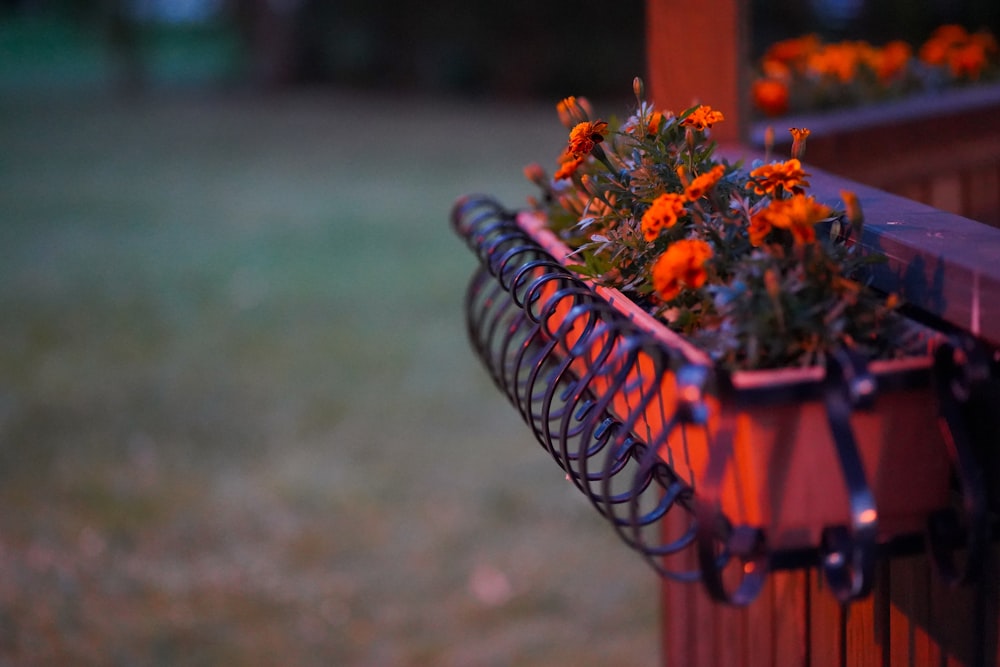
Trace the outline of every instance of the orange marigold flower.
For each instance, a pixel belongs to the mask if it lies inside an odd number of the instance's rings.
[[[877,51],[873,64],[877,76],[883,83],[893,80],[905,72],[912,55],[912,47],[907,43],[901,40],[895,40],[887,44]]]
[[[752,186],[755,192],[760,195],[766,195],[777,196],[779,189],[796,194],[800,194],[810,185],[806,178],[809,174],[802,169],[801,162],[797,159],[793,158],[785,162],[765,164],[751,171],[747,186]]]
[[[647,129],[647,134],[652,135],[656,135],[659,131],[662,125],[664,116],[662,112],[658,111],[655,111],[651,114]]]
[[[608,123],[604,121],[585,121],[574,126],[570,134],[568,151],[578,157],[587,155],[592,151],[595,145],[603,141],[604,137],[608,132]]]
[[[668,248],[656,261],[652,270],[653,287],[658,296],[665,301],[669,301],[677,297],[684,288],[696,289],[704,285],[707,279],[705,264],[713,255],[711,246],[704,241],[696,239],[684,239],[672,243]]]
[[[664,117],[663,113],[659,111],[652,111],[647,119],[645,128],[641,128],[641,119],[638,114],[631,117],[625,126],[624,131],[632,135],[639,135],[643,133],[650,137],[655,136],[659,131],[662,125]]]
[[[938,66],[942,65],[946,62],[950,48],[949,44],[939,39],[931,38],[922,45],[919,52],[919,59],[930,66]]]
[[[1000,49],[996,38],[991,32],[983,30],[975,33],[970,36],[970,41],[979,45],[980,45],[988,56],[996,54]]]
[[[966,41],[969,37],[969,33],[963,26],[956,24],[946,24],[938,27],[931,35],[931,39],[935,39],[947,44],[956,44]]]
[[[672,193],[665,193],[656,198],[643,215],[640,223],[644,238],[650,242],[654,241],[664,229],[672,228],[684,213],[684,205],[687,200],[684,195]]]
[[[769,47],[764,58],[790,64],[800,61],[819,48],[821,43],[819,38],[815,33],[799,37],[786,39],[776,42]]]
[[[785,83],[774,78],[764,78],[753,81],[751,93],[754,105],[763,113],[768,116],[779,116],[787,113],[789,106],[789,92],[788,87]]]
[[[547,187],[548,183],[547,177],[545,171],[542,166],[536,163],[527,164],[523,169],[523,173],[526,179],[541,187]]]
[[[782,221],[788,224],[788,229],[792,232],[794,240],[798,244],[812,243],[816,240],[815,224],[829,217],[833,213],[830,208],[816,201],[812,196],[798,195],[782,201],[788,209]]]
[[[851,42],[843,42],[834,44],[828,44],[808,58],[808,69],[820,76],[835,78],[842,83],[849,83],[854,79],[859,65],[865,56],[863,49],[859,44]]]
[[[715,123],[723,121],[724,117],[722,113],[714,110],[709,105],[699,105],[680,123],[684,126],[699,130],[704,130],[712,127]]]
[[[948,64],[951,74],[956,78],[965,78],[971,80],[978,80],[987,63],[987,54],[980,43],[970,42],[953,48],[948,57]]]
[[[685,192],[686,198],[692,201],[698,200],[714,187],[717,182],[722,178],[725,172],[725,167],[722,165],[716,165],[708,172],[697,177],[687,185]]]
[[[830,208],[818,202],[811,196],[797,194],[787,199],[773,201],[751,217],[749,231],[751,243],[756,246],[760,246],[772,229],[785,229],[791,232],[795,243],[799,245],[811,243],[816,239],[815,224],[830,216],[832,212]]]
[[[765,57],[760,64],[762,74],[764,79],[773,79],[785,83],[789,82],[793,77],[793,70],[787,63],[782,61]]]
[[[771,231],[773,227],[771,219],[774,213],[769,208],[765,208],[751,216],[748,228],[748,233],[751,244],[757,247],[762,245],[766,237]]]
[[[845,214],[848,221],[855,226],[862,224],[863,220],[863,212],[858,197],[853,191],[841,190],[840,193],[845,205]]]
[[[560,159],[560,165],[552,177],[556,180],[562,180],[570,178],[574,175],[585,160],[585,156],[581,156],[577,157],[567,152]]]

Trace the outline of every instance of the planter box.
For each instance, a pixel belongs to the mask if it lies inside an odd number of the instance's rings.
[[[624,539],[666,577],[689,580],[702,576],[714,597],[739,602],[752,600],[768,569],[824,564],[834,592],[844,600],[867,593],[876,552],[908,547],[925,532],[929,518],[951,507],[954,454],[940,429],[935,394],[935,347],[946,344],[944,336],[922,328],[917,335],[924,352],[902,360],[856,365],[856,360],[841,359],[824,368],[726,373],[713,368],[708,358],[617,291],[590,284],[570,274],[561,262],[570,252],[533,214],[511,215],[482,199],[457,204],[452,222],[483,262],[468,291],[466,307],[472,345],[544,447]],[[700,572],[672,568],[672,558],[689,548],[698,550]],[[689,517],[682,527],[663,532],[662,518],[679,510]],[[726,563],[739,562],[736,584],[724,582]]]
[[[668,433],[670,421],[678,410],[677,366],[712,366],[709,359],[618,291],[588,284],[600,297],[643,332],[668,349],[676,351],[671,368],[663,368],[646,352],[640,352],[621,389],[608,376],[621,369],[601,369],[592,384],[597,392],[616,390],[610,411],[622,422],[634,422],[634,429],[647,442],[660,443],[659,455],[695,493],[703,486],[725,409],[734,429],[729,457],[718,491],[722,511],[732,522],[763,527],[775,552],[815,548],[825,527],[851,524],[851,503],[842,477],[823,399],[828,386],[823,368],[740,371],[718,379],[722,383],[705,402],[708,412],[704,424],[681,424]],[[949,461],[932,406],[930,375],[933,361],[929,353],[933,334],[927,333],[927,355],[894,361],[873,361],[868,367],[879,389],[874,405],[851,412],[850,423],[877,508],[878,537],[882,541],[923,529],[927,514],[948,504]],[[592,334],[581,348],[584,326],[578,322],[564,332],[578,374],[591,370],[600,354],[614,364],[615,353],[606,353],[607,337]],[[526,212],[517,216],[517,224],[559,262],[571,251],[544,227],[543,218]],[[565,324],[572,306],[565,298],[551,309],[544,328],[554,331]],[[550,284],[537,295],[543,301],[556,297],[556,285]],[[655,400],[647,401],[649,390],[656,393]],[[638,415],[634,408],[646,405]]]

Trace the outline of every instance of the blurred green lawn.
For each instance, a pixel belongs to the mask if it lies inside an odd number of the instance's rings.
[[[271,96],[161,91],[128,100],[97,92],[36,92],[0,96],[0,578],[0,664],[149,665],[653,665],[659,662],[656,578],[567,482],[487,378],[465,340],[461,301],[474,259],[446,224],[449,208],[458,195],[485,191],[516,207],[533,191],[520,174],[524,163],[553,159],[565,137],[551,106],[309,91]]]

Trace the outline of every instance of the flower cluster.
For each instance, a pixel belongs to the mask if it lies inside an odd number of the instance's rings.
[[[637,107],[622,124],[595,119],[585,98],[566,98],[557,109],[570,134],[552,178],[537,163],[525,169],[529,178],[541,187],[543,196],[532,200],[552,228],[572,248],[571,269],[594,282],[622,290],[673,329],[690,337],[719,363],[732,369],[818,364],[836,346],[861,346],[871,354],[883,352],[885,328],[895,321],[895,300],[883,298],[857,281],[866,264],[881,258],[861,254],[856,243],[862,222],[856,196],[842,192],[846,213],[838,212],[809,194],[809,175],[801,161],[807,129],[793,129],[793,157],[754,165],[749,171],[718,157],[710,137],[712,126],[725,120],[723,113],[701,104],[677,115],[645,101],[642,81],[634,81]]]
[[[750,88],[755,109],[765,116],[779,116],[792,111],[807,111],[837,106],[854,105],[957,84],[996,78],[1000,73],[1000,51],[993,35],[985,31],[971,33],[959,25],[940,26],[917,50],[906,42],[897,39],[879,47],[864,41],[823,42],[814,34],[780,41],[771,45],[757,63],[757,75]]]

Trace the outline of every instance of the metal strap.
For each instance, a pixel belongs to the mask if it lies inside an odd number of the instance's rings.
[[[732,526],[721,510],[721,486],[727,469],[734,456],[735,414],[728,400],[721,403],[720,426],[711,441],[708,466],[697,490],[695,503],[697,552],[703,585],[713,599],[730,605],[745,606],[757,598],[766,580],[769,569],[769,554],[765,532],[762,528],[743,525]],[[690,374],[678,377],[678,395],[700,396],[703,388],[697,381],[697,376]],[[696,404],[688,407],[688,412],[705,412]],[[727,584],[726,579],[735,579],[731,586]]]
[[[821,566],[833,593],[842,602],[864,597],[872,590],[878,521],[878,515],[873,493],[868,483],[850,422],[851,410],[856,407],[869,407],[874,398],[876,384],[863,358],[846,350],[841,350],[828,357],[824,393],[824,400],[829,424],[847,492],[850,511],[850,525],[825,527],[820,548]]]

